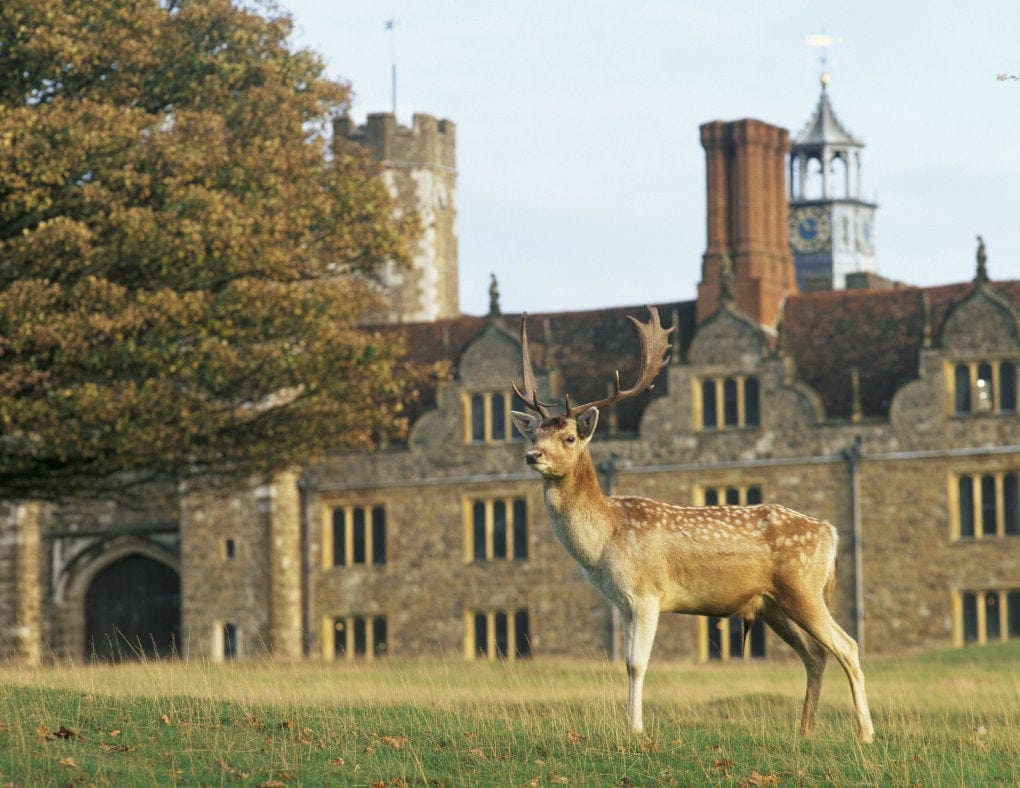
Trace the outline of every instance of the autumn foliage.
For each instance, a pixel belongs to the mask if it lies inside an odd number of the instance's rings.
[[[289,46],[290,19],[269,8],[239,7],[226,0],[5,0],[0,6],[0,496],[43,497],[122,490],[125,484],[155,478],[183,479],[271,470],[335,449],[359,448],[402,429],[399,406],[406,393],[393,374],[398,349],[391,340],[357,329],[356,321],[372,300],[372,277],[384,259],[404,261],[413,223],[394,220],[390,197],[364,150],[330,138],[328,120],[347,106],[349,87],[324,78],[319,58]]]

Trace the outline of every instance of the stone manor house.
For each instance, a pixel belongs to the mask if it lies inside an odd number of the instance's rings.
[[[605,489],[683,504],[780,503],[836,524],[842,537],[833,613],[869,654],[952,647],[1020,637],[1020,422],[1016,410],[1020,350],[1020,282],[993,279],[995,270],[1016,270],[1016,261],[960,260],[960,282],[921,288],[888,281],[877,272],[874,227],[877,206],[862,191],[862,143],[838,121],[824,83],[813,115],[799,135],[757,120],[705,123],[699,132],[706,159],[707,236],[695,301],[664,301],[649,293],[666,322],[677,324],[671,361],[653,390],[606,411],[591,449]],[[387,272],[391,309],[379,318],[406,337],[412,360],[451,362],[452,378],[412,406],[413,424],[406,442],[363,454],[331,456],[257,486],[202,495],[174,492],[134,511],[101,500],[64,508],[14,500],[0,505],[0,660],[116,659],[176,653],[215,660],[263,656],[361,659],[437,654],[463,659],[516,659],[533,655],[612,656],[620,641],[617,620],[551,535],[538,478],[523,465],[524,445],[510,428],[511,379],[520,375],[519,315],[501,314],[495,283],[487,316],[460,315],[457,300],[455,127],[420,114],[408,129],[381,113],[361,127],[339,119],[334,131],[369,146],[403,205],[420,211],[426,230],[411,270]],[[543,399],[597,399],[618,368],[626,384],[635,373],[638,343],[624,315],[645,316],[640,304],[605,309],[530,315],[531,344]],[[787,654],[779,639],[757,627],[742,654],[738,621],[666,615],[656,641],[655,658],[734,660]]]

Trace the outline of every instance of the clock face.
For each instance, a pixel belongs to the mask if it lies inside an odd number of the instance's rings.
[[[820,251],[828,246],[832,226],[829,217],[825,211],[816,207],[804,207],[793,210],[790,215],[789,224],[789,235],[790,243],[794,250],[801,253],[808,253]]]

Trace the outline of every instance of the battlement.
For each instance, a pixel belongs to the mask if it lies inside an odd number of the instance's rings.
[[[409,166],[455,170],[455,124],[447,119],[438,120],[430,115],[415,112],[411,129],[400,125],[392,113],[370,113],[364,125],[356,126],[347,115],[334,120],[334,135],[368,147],[375,159],[387,166]]]

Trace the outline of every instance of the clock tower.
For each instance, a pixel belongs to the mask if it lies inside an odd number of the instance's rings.
[[[794,257],[798,287],[803,291],[846,288],[846,275],[860,272],[875,272],[874,219],[876,204],[864,199],[862,194],[861,155],[864,143],[847,131],[834,114],[827,90],[829,76],[821,76],[821,93],[813,115],[803,130],[792,139],[790,150],[789,244]]]

